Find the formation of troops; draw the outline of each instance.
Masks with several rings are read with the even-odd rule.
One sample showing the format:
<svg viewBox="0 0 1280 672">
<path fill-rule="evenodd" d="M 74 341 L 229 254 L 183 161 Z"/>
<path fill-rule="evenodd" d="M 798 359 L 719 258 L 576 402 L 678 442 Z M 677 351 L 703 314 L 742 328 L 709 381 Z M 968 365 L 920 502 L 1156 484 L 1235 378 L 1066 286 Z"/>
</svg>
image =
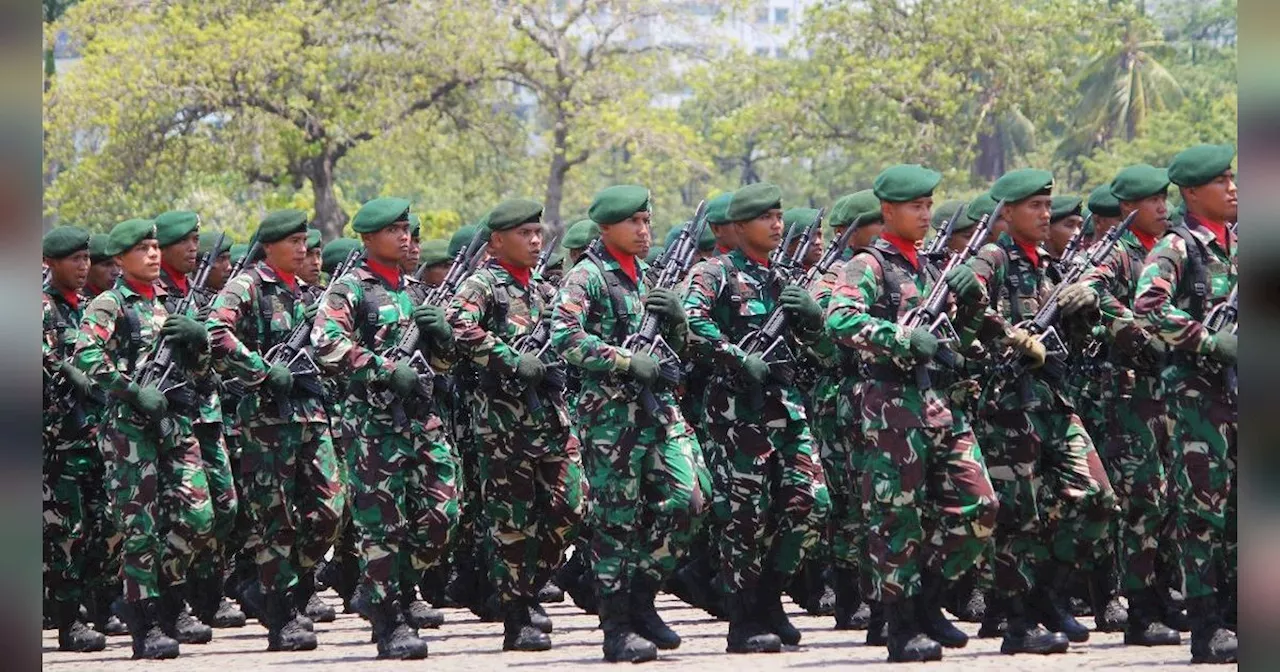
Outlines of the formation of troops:
<svg viewBox="0 0 1280 672">
<path fill-rule="evenodd" d="M 1131 165 L 1084 198 L 1056 194 L 1049 171 L 1014 169 L 971 202 L 932 202 L 942 175 L 919 165 L 896 165 L 828 209 L 784 208 L 779 187 L 759 182 L 706 201 L 661 244 L 653 239 L 649 190 L 629 184 L 605 188 L 558 241 L 535 200 L 508 199 L 448 240 L 423 241 L 409 200 L 382 197 L 364 204 L 349 223 L 356 236 L 323 243 L 302 210 L 269 212 L 248 244 L 233 245 L 188 210 L 121 222 L 104 235 L 62 226 L 44 236 L 44 551 L 46 619 L 62 651 L 103 651 L 108 637 L 130 635 L 135 658 L 167 658 L 256 618 L 272 651 L 313 650 L 336 612 L 315 594 L 329 587 L 370 624 L 378 658 L 421 659 L 429 652 L 423 629 L 445 628 L 441 607 L 465 607 L 502 627 L 503 650 L 547 651 L 554 627 L 541 603 L 565 599 L 600 618 L 605 661 L 649 661 L 682 643 L 653 604 L 663 590 L 727 622 L 727 652 L 775 653 L 802 640 L 783 608 L 782 595 L 887 649 L 889 661 L 935 661 L 969 639 L 949 618 L 981 623 L 978 636 L 1002 638 L 1001 653 L 1060 654 L 1091 636 L 1080 615 L 1133 646 L 1189 645 L 1193 662 L 1236 661 L 1236 507 L 1237 199 L 1231 146 L 1198 145 L 1180 152 L 1167 168 Z"/>
</svg>

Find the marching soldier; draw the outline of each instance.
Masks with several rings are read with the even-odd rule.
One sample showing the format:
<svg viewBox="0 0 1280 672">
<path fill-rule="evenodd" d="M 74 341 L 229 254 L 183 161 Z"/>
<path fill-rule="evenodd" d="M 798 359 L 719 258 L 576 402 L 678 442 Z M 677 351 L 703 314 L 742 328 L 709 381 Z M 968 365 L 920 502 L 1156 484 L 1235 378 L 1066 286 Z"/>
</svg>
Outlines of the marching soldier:
<svg viewBox="0 0 1280 672">
<path fill-rule="evenodd" d="M 313 228 L 308 228 L 306 234 L 306 255 L 302 264 L 298 269 L 297 276 L 307 286 L 314 288 L 316 293 L 323 286 L 321 274 L 322 269 L 323 240 L 321 230 Z"/>
<path fill-rule="evenodd" d="M 425 241 L 421 246 L 420 259 L 421 265 L 417 271 L 424 285 L 428 288 L 440 286 L 443 282 L 453 258 L 448 254 L 448 241 L 439 239 Z"/>
<path fill-rule="evenodd" d="M 106 247 L 110 236 L 104 232 L 90 235 L 89 246 L 90 267 L 88 277 L 82 292 L 86 300 L 90 300 L 107 289 L 113 287 L 120 274 L 120 270 L 113 257 L 106 254 Z"/>
</svg>

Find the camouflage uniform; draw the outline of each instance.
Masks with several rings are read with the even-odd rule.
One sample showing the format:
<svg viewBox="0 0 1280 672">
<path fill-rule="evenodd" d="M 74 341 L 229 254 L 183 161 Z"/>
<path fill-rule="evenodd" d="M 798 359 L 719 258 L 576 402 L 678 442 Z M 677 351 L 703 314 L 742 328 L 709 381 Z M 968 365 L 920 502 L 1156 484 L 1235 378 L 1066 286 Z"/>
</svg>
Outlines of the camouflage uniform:
<svg viewBox="0 0 1280 672">
<path fill-rule="evenodd" d="M 162 589 L 184 583 L 192 558 L 212 545 L 213 510 L 198 442 L 193 435 L 192 420 L 199 408 L 181 409 L 170 405 L 168 416 L 174 430 L 163 436 L 125 402 L 108 406 L 99 436 L 99 445 L 110 465 L 110 486 L 115 525 L 123 535 L 122 550 L 125 599 L 130 602 L 159 597 Z M 116 287 L 97 296 L 85 310 L 75 345 L 75 363 L 111 394 L 122 394 L 135 372 L 148 362 L 150 347 L 167 317 L 164 288 L 154 287 L 155 298 L 148 298 L 122 279 Z M 176 345 L 175 362 L 192 385 L 209 374 L 208 350 L 195 351 Z"/>
<path fill-rule="evenodd" d="M 870 599 L 890 603 L 919 594 L 921 576 L 927 572 L 952 581 L 976 564 L 995 525 L 996 499 L 981 452 L 964 412 L 952 409 L 934 388 L 920 389 L 913 374 L 915 361 L 906 330 L 897 323 L 898 316 L 919 305 L 938 278 L 914 265 L 890 243 L 881 238 L 871 245 L 874 251 L 856 255 L 844 267 L 830 301 L 827 324 L 833 338 L 845 347 L 858 349 L 870 375 L 862 393 L 861 426 L 869 446 L 862 478 L 862 495 L 868 506 L 867 544 L 874 577 Z M 916 555 L 927 539 L 928 551 L 921 560 Z"/>
<path fill-rule="evenodd" d="M 307 305 L 297 287 L 292 287 L 264 262 L 258 262 L 246 272 L 230 280 L 214 300 L 208 318 L 211 346 L 219 372 L 228 378 L 237 378 L 247 390 L 237 409 L 243 434 L 240 473 L 254 526 L 249 543 L 255 550 L 259 578 L 264 592 L 286 591 L 320 560 L 336 539 L 346 497 L 322 399 L 309 395 L 295 379 L 293 391 L 285 400 L 263 387 L 270 366 L 263 354 L 286 339 L 304 315 Z"/>
<path fill-rule="evenodd" d="M 748 394 L 734 392 L 728 384 L 712 384 L 706 393 L 710 434 L 715 442 L 726 448 L 729 479 L 729 519 L 722 538 L 720 579 L 729 593 L 755 589 L 764 570 L 788 576 L 796 572 L 809 550 L 818 542 L 830 504 L 822 465 L 813 444 L 803 397 L 794 385 L 766 388 L 762 410 L 751 410 Z M 724 376 L 736 374 L 747 355 L 735 344 L 762 324 L 777 302 L 778 283 L 771 270 L 752 261 L 737 249 L 723 257 L 709 259 L 693 269 L 685 302 L 692 342 L 699 354 L 714 360 Z M 823 331 L 798 333 L 804 346 L 818 349 L 823 356 L 830 356 L 833 347 Z"/>
<path fill-rule="evenodd" d="M 533 599 L 560 562 L 582 519 L 584 480 L 578 440 L 572 430 L 563 399 L 541 394 L 541 407 L 535 411 L 527 406 L 523 389 L 513 383 L 520 353 L 513 345 L 549 316 L 555 289 L 536 278 L 525 288 L 498 263 L 491 260 L 464 282 L 450 304 L 448 316 L 460 357 L 467 357 L 481 373 L 480 385 L 470 391 L 472 430 L 479 444 L 481 494 L 489 527 L 485 545 L 490 577 L 504 602 Z"/>
<path fill-rule="evenodd" d="M 354 431 L 347 457 L 355 526 L 359 532 L 363 584 L 375 604 L 397 596 L 402 577 L 415 575 L 435 563 L 447 549 L 458 520 L 457 463 L 440 419 L 433 409 L 405 409 L 408 416 L 422 415 L 421 431 L 414 431 L 413 423 L 394 423 L 393 408 L 400 403 L 386 385 L 396 363 L 380 354 L 393 346 L 409 323 L 413 305 L 405 284 L 418 281 L 406 276 L 397 284 L 374 272 L 368 260 L 336 281 L 326 302 L 320 308 L 311 337 L 319 364 L 329 373 L 347 378 L 349 391 L 344 411 Z M 435 371 L 446 371 L 451 353 L 437 353 L 431 348 L 430 364 Z M 429 349 L 425 340 L 419 347 Z"/>
</svg>

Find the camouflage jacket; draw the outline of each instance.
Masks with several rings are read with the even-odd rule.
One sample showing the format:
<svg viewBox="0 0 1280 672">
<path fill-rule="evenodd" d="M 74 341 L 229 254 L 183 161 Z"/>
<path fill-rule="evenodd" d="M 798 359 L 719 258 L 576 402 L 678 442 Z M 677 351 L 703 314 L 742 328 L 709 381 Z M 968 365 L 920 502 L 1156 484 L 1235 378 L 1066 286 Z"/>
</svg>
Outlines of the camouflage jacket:
<svg viewBox="0 0 1280 672">
<path fill-rule="evenodd" d="M 1124 234 L 1100 264 L 1086 271 L 1080 280 L 1098 293 L 1100 318 L 1111 350 L 1110 357 L 1121 369 L 1119 380 L 1122 395 L 1146 398 L 1158 398 L 1160 393 L 1160 372 L 1164 365 L 1163 345 L 1135 319 L 1132 309 L 1139 274 L 1148 251 L 1133 232 L 1129 231 Z"/>
<path fill-rule="evenodd" d="M 213 301 L 207 321 L 214 366 L 226 379 L 238 378 L 249 392 L 239 403 L 238 415 L 241 421 L 252 427 L 294 422 L 328 422 L 321 399 L 293 393 L 286 405 L 275 404 L 262 386 L 270 367 L 264 356 L 272 347 L 286 341 L 294 328 L 303 318 L 308 305 L 300 289 L 290 288 L 266 262 L 257 262 L 245 272 L 230 280 Z M 282 408 L 288 412 L 285 416 L 279 414 Z"/>
<path fill-rule="evenodd" d="M 70 437 L 63 434 L 63 426 L 72 405 L 64 401 L 69 384 L 58 373 L 62 363 L 72 357 L 79 323 L 83 315 L 82 307 L 88 300 L 83 296 L 79 296 L 77 305 L 73 305 L 61 294 L 46 284 L 42 293 L 42 361 L 44 394 L 42 433 L 45 446 L 62 445 Z M 81 401 L 80 408 L 88 416 L 98 410 L 95 405 Z M 94 423 L 90 417 L 86 417 L 92 431 Z"/>
<path fill-rule="evenodd" d="M 1167 393 L 1191 396 L 1203 394 L 1222 395 L 1223 384 L 1219 365 L 1187 355 L 1206 355 L 1211 348 L 1210 337 L 1202 322 L 1214 307 L 1225 301 L 1237 282 L 1237 238 L 1228 230 L 1226 251 L 1220 247 L 1213 234 L 1189 214 L 1183 224 L 1198 248 L 1190 251 L 1183 237 L 1172 231 L 1159 240 L 1146 258 L 1136 286 L 1133 312 L 1137 320 L 1167 344 L 1171 351 L 1171 364 L 1162 372 Z M 1197 284 L 1204 290 L 1202 295 L 1197 293 Z"/>
<path fill-rule="evenodd" d="M 199 414 L 194 420 L 195 424 L 221 423 L 223 418 L 218 391 L 220 384 L 215 371 L 206 376 L 193 388 L 199 395 Z M 185 295 L 184 291 L 163 266 L 156 284 L 165 290 L 164 307 L 169 314 L 174 314 L 179 303 Z M 193 318 L 202 319 L 204 311 L 201 310 L 201 295 L 197 294 L 192 303 L 193 311 L 188 315 Z"/>
</svg>

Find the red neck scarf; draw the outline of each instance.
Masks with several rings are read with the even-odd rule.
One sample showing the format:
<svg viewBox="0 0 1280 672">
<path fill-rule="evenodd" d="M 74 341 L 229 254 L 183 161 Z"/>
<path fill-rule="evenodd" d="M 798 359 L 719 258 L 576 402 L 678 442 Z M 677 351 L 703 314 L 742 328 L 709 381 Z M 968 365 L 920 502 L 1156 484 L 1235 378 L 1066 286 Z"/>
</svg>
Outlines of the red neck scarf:
<svg viewBox="0 0 1280 672">
<path fill-rule="evenodd" d="M 95 296 L 101 293 L 103 290 L 90 283 L 86 283 L 83 292 L 88 296 Z"/>
<path fill-rule="evenodd" d="M 620 269 L 635 283 L 638 279 L 636 260 L 635 256 L 623 253 L 606 243 L 604 245 L 606 249 L 619 265 Z"/>
<path fill-rule="evenodd" d="M 1212 221 L 1202 218 L 1197 217 L 1196 220 L 1199 224 L 1214 235 L 1219 245 L 1224 251 L 1228 249 L 1228 233 L 1225 224 L 1221 222 Z"/>
<path fill-rule="evenodd" d="M 717 254 L 723 255 L 728 254 L 732 251 L 732 248 L 728 248 L 718 244 L 716 246 Z"/>
<path fill-rule="evenodd" d="M 1157 241 L 1156 236 L 1148 234 L 1136 228 L 1130 228 L 1130 230 L 1148 253 L 1152 249 Z"/>
<path fill-rule="evenodd" d="M 179 272 L 167 263 L 162 261 L 161 266 L 162 272 L 166 273 L 171 280 L 173 285 L 185 296 L 189 291 L 188 279 L 185 275 Z"/>
<path fill-rule="evenodd" d="M 756 257 L 749 252 L 743 247 L 742 252 L 745 257 L 763 268 L 769 268 L 769 255 L 761 257 Z"/>
<path fill-rule="evenodd" d="M 890 233 L 882 231 L 881 238 L 892 245 L 911 263 L 914 268 L 919 269 L 918 251 L 914 243 Z"/>
<path fill-rule="evenodd" d="M 527 267 L 523 268 L 515 266 L 504 260 L 498 260 L 498 264 L 512 276 L 523 288 L 527 288 L 531 278 L 531 269 Z"/>
<path fill-rule="evenodd" d="M 1039 252 L 1037 244 L 1033 242 L 1027 242 L 1014 238 L 1014 241 L 1024 254 L 1031 262 L 1034 267 L 1039 267 Z"/>
<path fill-rule="evenodd" d="M 382 264 L 370 257 L 366 259 L 367 265 L 370 271 L 390 286 L 397 289 L 400 287 L 401 279 L 401 272 L 398 266 L 389 266 Z"/>
<path fill-rule="evenodd" d="M 268 267 L 277 275 L 279 279 L 283 282 L 296 294 L 298 290 L 296 275 L 297 274 L 284 272 L 273 266 L 268 263 Z"/>
<path fill-rule="evenodd" d="M 126 277 L 124 279 L 126 283 L 134 292 L 151 300 L 155 299 L 156 293 L 154 284 L 136 280 L 132 278 Z"/>
<path fill-rule="evenodd" d="M 64 291 L 60 290 L 59 292 L 63 299 L 73 308 L 78 310 L 80 297 L 75 291 Z"/>
</svg>

